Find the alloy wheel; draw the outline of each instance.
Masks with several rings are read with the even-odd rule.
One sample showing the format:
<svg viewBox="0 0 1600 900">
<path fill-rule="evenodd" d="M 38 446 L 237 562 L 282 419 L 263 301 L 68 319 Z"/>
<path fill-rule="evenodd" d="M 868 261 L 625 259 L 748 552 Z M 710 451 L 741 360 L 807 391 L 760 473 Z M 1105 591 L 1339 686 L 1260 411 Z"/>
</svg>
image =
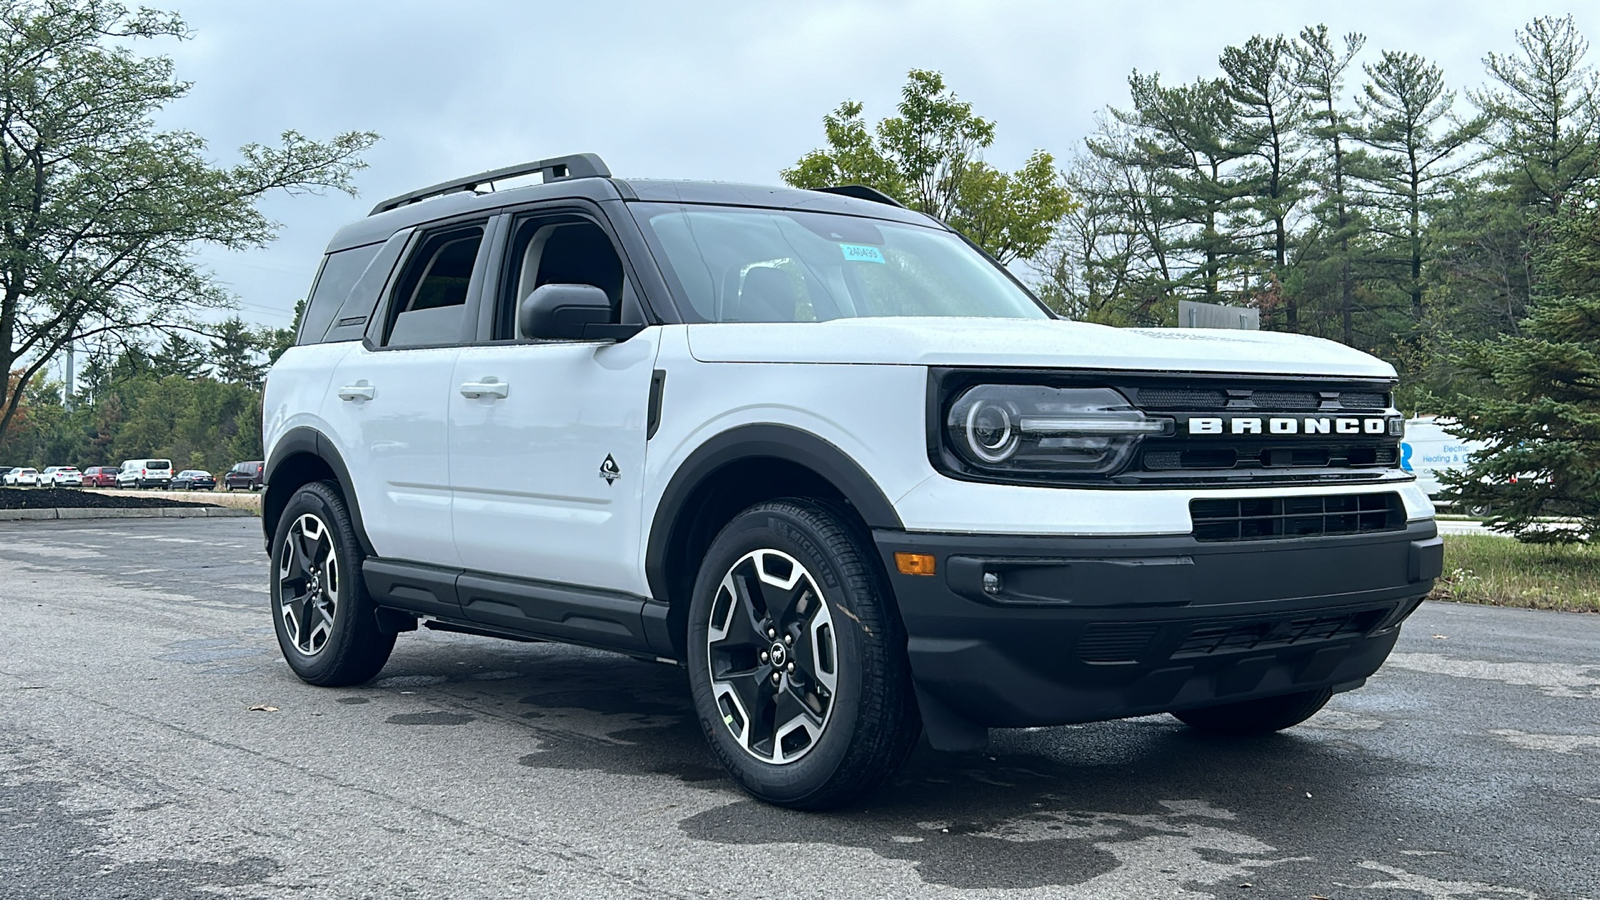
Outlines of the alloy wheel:
<svg viewBox="0 0 1600 900">
<path fill-rule="evenodd" d="M 279 613 L 290 641 L 303 656 L 315 656 L 326 647 L 332 634 L 340 596 L 340 574 L 331 531 L 325 522 L 315 514 L 308 513 L 300 516 L 289 529 L 281 548 L 277 575 Z"/>
<path fill-rule="evenodd" d="M 831 718 L 838 677 L 837 645 L 831 615 L 814 578 L 796 558 L 775 549 L 759 549 L 742 556 L 723 576 L 710 610 L 707 648 L 711 688 L 725 727 L 745 751 L 760 761 L 781 765 L 797 762 L 816 746 Z"/>
</svg>

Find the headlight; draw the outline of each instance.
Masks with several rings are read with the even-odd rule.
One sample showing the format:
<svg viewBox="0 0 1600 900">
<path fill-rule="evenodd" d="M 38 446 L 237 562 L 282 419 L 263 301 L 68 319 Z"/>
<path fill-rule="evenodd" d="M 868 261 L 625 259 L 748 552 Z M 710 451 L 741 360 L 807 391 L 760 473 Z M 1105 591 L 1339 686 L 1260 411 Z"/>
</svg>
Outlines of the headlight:
<svg viewBox="0 0 1600 900">
<path fill-rule="evenodd" d="M 1150 417 L 1130 405 L 1124 396 L 1110 388 L 1059 388 L 1031 385 L 986 384 L 968 388 L 951 405 L 946 424 L 951 447 L 966 463 L 979 469 L 1012 474 L 1109 474 L 1124 466 L 1142 436 L 1172 434 L 1173 420 Z"/>
</svg>

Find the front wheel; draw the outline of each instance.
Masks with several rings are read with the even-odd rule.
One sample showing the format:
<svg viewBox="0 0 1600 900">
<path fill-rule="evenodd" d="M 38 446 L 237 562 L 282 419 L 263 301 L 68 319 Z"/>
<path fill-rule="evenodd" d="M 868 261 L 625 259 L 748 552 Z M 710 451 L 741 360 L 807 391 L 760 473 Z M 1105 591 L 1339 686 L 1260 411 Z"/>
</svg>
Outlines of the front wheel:
<svg viewBox="0 0 1600 900">
<path fill-rule="evenodd" d="M 1328 702 L 1332 695 L 1330 687 L 1317 690 L 1270 697 L 1247 701 L 1174 711 L 1172 715 L 1191 727 L 1214 733 L 1241 736 L 1267 734 L 1297 725 L 1312 717 Z"/>
<path fill-rule="evenodd" d="M 396 633 L 380 628 L 374 604 L 365 587 L 360 568 L 364 558 L 343 498 L 329 482 L 314 482 L 301 487 L 290 497 L 279 522 L 273 545 L 273 565 L 270 590 L 275 630 L 283 656 L 298 677 L 320 687 L 362 684 L 375 676 L 387 661 L 395 641 Z"/>
<path fill-rule="evenodd" d="M 868 538 L 843 509 L 808 500 L 782 500 L 755 505 L 737 516 L 716 537 L 702 562 L 689 609 L 687 652 L 694 704 L 715 755 L 746 790 L 766 802 L 799 809 L 822 809 L 848 803 L 879 787 L 899 769 L 921 735 L 902 626 Z"/>
</svg>

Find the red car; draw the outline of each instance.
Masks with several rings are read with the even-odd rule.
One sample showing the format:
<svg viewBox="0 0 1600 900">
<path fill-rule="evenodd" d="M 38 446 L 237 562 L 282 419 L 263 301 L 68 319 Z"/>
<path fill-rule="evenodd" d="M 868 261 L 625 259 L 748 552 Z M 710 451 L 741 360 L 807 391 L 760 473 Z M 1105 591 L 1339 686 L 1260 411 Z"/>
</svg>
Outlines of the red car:
<svg viewBox="0 0 1600 900">
<path fill-rule="evenodd" d="M 115 488 L 117 485 L 115 476 L 118 470 L 115 466 L 95 466 L 84 469 L 82 487 L 104 487 Z"/>
<path fill-rule="evenodd" d="M 248 461 L 237 464 L 224 475 L 221 483 L 224 491 L 245 490 L 255 491 L 261 489 L 263 482 L 264 461 Z"/>
</svg>

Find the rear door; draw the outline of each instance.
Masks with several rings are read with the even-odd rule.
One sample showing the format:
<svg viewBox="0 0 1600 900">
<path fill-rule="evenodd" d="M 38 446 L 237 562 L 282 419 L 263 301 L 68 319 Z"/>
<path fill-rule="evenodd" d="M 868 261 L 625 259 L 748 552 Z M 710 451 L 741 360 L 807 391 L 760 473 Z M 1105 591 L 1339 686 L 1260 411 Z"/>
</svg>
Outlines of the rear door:
<svg viewBox="0 0 1600 900">
<path fill-rule="evenodd" d="M 490 220 L 458 222 L 417 232 L 367 328 L 365 340 L 346 354 L 336 367 L 323 415 L 331 430 L 330 436 L 347 464 L 368 536 L 380 557 L 444 566 L 459 566 L 452 535 L 447 421 L 456 358 L 462 344 L 475 333 L 478 290 Z"/>
</svg>

